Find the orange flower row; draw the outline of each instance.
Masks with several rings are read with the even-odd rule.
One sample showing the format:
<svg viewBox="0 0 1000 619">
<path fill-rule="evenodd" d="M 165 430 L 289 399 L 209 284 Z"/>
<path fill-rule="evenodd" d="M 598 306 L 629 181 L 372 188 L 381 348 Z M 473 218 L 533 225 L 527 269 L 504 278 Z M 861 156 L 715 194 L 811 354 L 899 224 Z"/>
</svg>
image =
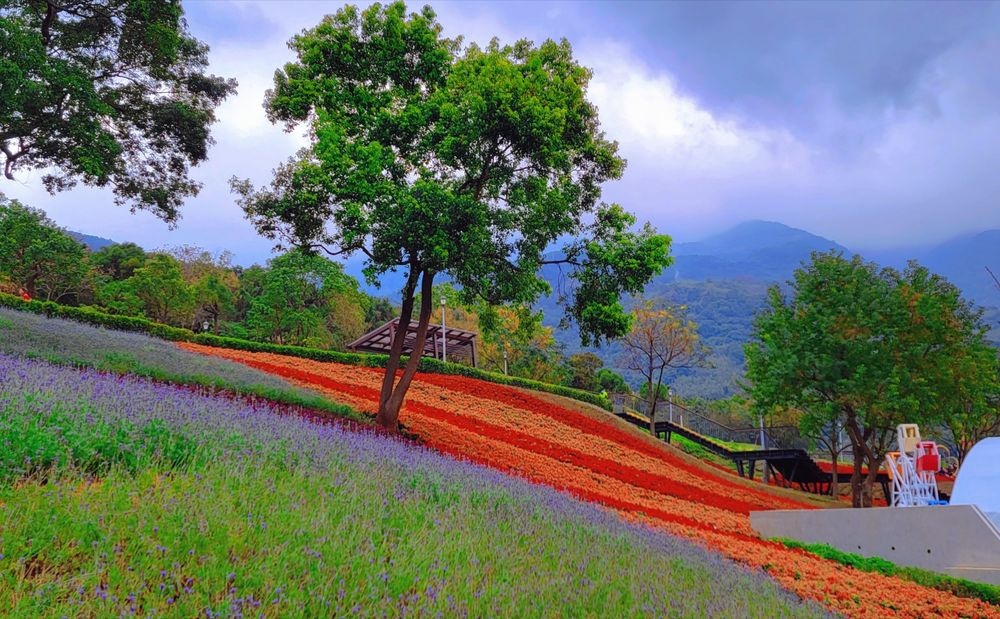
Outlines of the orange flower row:
<svg viewBox="0 0 1000 619">
<path fill-rule="evenodd" d="M 424 374 L 416 377 L 400 419 L 430 447 L 462 459 L 473 461 L 561 489 L 582 499 L 607 506 L 630 518 L 703 543 L 737 561 L 769 571 L 782 585 L 805 598 L 814 599 L 836 611 L 852 617 L 910 617 L 943 616 L 1000 617 L 995 607 L 890 577 L 868 574 L 759 538 L 749 526 L 748 509 L 805 507 L 797 502 L 755 490 L 692 465 L 656 445 L 641 440 L 617 427 L 541 400 L 518 390 L 460 377 Z M 182 344 L 187 349 L 239 361 L 316 390 L 362 411 L 375 412 L 382 371 L 260 353 L 252 353 Z"/>
</svg>

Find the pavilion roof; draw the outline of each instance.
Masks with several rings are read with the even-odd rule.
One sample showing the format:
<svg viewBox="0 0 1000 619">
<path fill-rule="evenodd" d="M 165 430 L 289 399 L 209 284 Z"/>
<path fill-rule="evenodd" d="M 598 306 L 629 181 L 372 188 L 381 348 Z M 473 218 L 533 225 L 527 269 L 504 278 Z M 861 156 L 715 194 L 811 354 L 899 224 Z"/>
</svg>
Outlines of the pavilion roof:
<svg viewBox="0 0 1000 619">
<path fill-rule="evenodd" d="M 394 333 L 399 329 L 400 318 L 395 318 L 348 344 L 349 350 L 381 353 L 389 353 Z M 447 346 L 447 355 L 450 360 L 464 358 L 473 359 L 475 343 L 478 333 L 448 326 L 443 330 Z M 426 356 L 439 357 L 442 329 L 441 324 L 428 324 L 427 333 L 422 347 L 422 354 Z M 412 320 L 408 327 L 402 353 L 409 356 L 415 348 L 421 348 L 416 342 L 417 322 Z"/>
</svg>

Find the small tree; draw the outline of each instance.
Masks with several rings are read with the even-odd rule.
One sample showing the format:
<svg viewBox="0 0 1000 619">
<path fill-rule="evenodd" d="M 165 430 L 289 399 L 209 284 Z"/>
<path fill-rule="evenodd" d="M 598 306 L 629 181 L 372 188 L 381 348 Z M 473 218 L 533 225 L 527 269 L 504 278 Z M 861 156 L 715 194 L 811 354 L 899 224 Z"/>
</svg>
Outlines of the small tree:
<svg viewBox="0 0 1000 619">
<path fill-rule="evenodd" d="M 395 432 L 403 399 L 416 371 L 420 355 L 412 355 L 399 377 L 404 340 L 413 320 L 415 296 L 420 293 L 415 340 L 424 341 L 432 311 L 431 294 L 436 277 L 449 276 L 470 306 L 478 298 L 494 305 L 529 305 L 550 288 L 537 273 L 543 264 L 566 264 L 576 285 L 567 301 L 567 316 L 578 323 L 585 344 L 625 334 L 630 322 L 618 300 L 622 293 L 636 293 L 669 262 L 669 239 L 648 227 L 637 233 L 630 231 L 636 220 L 619 206 L 600 204 L 601 183 L 620 177 L 626 163 L 600 129 L 596 108 L 585 97 L 591 72 L 574 61 L 568 42 L 545 41 L 538 47 L 525 40 L 505 47 L 495 41 L 485 48 L 446 39 L 430 7 L 409 15 L 403 2 L 366 8 L 347 6 L 289 42 L 298 59 L 278 70 L 265 104 L 269 118 L 291 128 L 306 122 L 313 145 L 279 168 L 270 187 L 257 190 L 248 181 L 232 180 L 243 208 L 260 233 L 269 238 L 339 256 L 362 252 L 370 282 L 392 269 L 404 272 L 400 325 L 393 340 L 380 395 L 378 423 Z M 573 238 L 561 248 L 551 245 L 564 238 Z"/>
<path fill-rule="evenodd" d="M 709 367 L 708 357 L 709 351 L 699 338 L 696 324 L 687 318 L 685 307 L 658 307 L 651 299 L 638 302 L 632 313 L 632 328 L 621 341 L 624 349 L 623 362 L 626 368 L 637 373 L 644 378 L 649 406 L 650 431 L 655 433 L 655 417 L 656 407 L 661 398 L 665 372 L 694 367 Z"/>
<path fill-rule="evenodd" d="M 81 181 L 90 186 L 112 186 L 118 202 L 149 210 L 167 222 L 175 222 L 183 199 L 196 194 L 200 185 L 188 177 L 188 168 L 206 159 L 211 139 L 208 127 L 215 121 L 214 108 L 236 89 L 236 82 L 206 74 L 208 47 L 188 34 L 180 0 L 145 1 L 141 0 L 8 0 L 0 4 L 0 161 L 5 178 L 13 180 L 18 169 L 45 170 L 43 181 L 49 192 L 64 190 Z"/>
<path fill-rule="evenodd" d="M 124 281 L 125 287 L 125 297 L 134 296 L 141 304 L 143 313 L 151 319 L 159 322 L 180 325 L 187 325 L 195 307 L 195 301 L 192 289 L 183 278 L 180 263 L 170 255 L 157 253 L 149 255 L 143 267 L 136 269 L 132 277 Z"/>
<path fill-rule="evenodd" d="M 23 205 L 14 199 L 9 201 L 0 194 L 0 276 L 8 279 L 17 287 L 24 289 L 30 296 L 58 302 L 78 294 L 88 272 L 85 247 L 60 228 L 41 211 Z"/>
<path fill-rule="evenodd" d="M 945 417 L 945 422 L 957 452 L 956 456 L 961 464 L 972 447 L 982 439 L 1000 434 L 1000 363 L 997 350 L 987 345 L 978 345 L 974 343 L 956 351 L 943 371 L 952 377 L 942 382 L 944 387 L 939 393 L 939 404 Z"/>
<path fill-rule="evenodd" d="M 146 253 L 139 245 L 132 243 L 116 243 L 104 247 L 90 255 L 90 262 L 100 279 L 116 281 L 124 280 L 132 276 L 135 270 L 143 266 L 146 259 Z"/>
<path fill-rule="evenodd" d="M 595 378 L 597 384 L 597 388 L 608 393 L 621 393 L 626 394 L 631 392 L 630 388 L 622 375 L 608 368 L 601 368 L 596 371 Z"/>
<path fill-rule="evenodd" d="M 765 411 L 775 407 L 796 407 L 804 410 L 803 427 L 819 427 L 840 421 L 851 443 L 854 463 L 851 486 L 854 507 L 871 506 L 872 491 L 882 461 L 900 423 L 934 424 L 947 420 L 948 402 L 941 395 L 956 391 L 955 385 L 984 380 L 982 376 L 966 376 L 952 364 L 987 345 L 979 314 L 960 299 L 957 289 L 913 262 L 904 273 L 863 262 L 859 255 L 848 260 L 838 253 L 815 254 L 810 263 L 796 271 L 788 300 L 777 286 L 770 289 L 768 307 L 756 320 L 754 341 L 746 346 L 747 372 L 755 405 Z"/>
<path fill-rule="evenodd" d="M 588 391 L 597 391 L 597 380 L 596 373 L 604 364 L 602 359 L 594 353 L 588 352 L 571 355 L 566 362 L 570 369 L 570 375 L 569 386 Z"/>
</svg>

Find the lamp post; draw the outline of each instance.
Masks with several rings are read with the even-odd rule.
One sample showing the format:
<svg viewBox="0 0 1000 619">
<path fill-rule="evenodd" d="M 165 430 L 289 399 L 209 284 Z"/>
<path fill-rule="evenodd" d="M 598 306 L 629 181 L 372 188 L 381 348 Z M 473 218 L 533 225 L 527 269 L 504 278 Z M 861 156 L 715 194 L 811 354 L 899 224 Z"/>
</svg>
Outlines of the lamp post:
<svg viewBox="0 0 1000 619">
<path fill-rule="evenodd" d="M 669 415 L 669 419 L 672 424 L 673 422 L 673 392 L 672 388 L 668 388 Z"/>
<path fill-rule="evenodd" d="M 504 343 L 503 348 L 503 362 L 504 374 L 507 375 L 508 373 L 508 354 L 506 346 L 506 343 Z"/>
<path fill-rule="evenodd" d="M 446 328 L 445 314 L 446 304 L 446 300 L 444 296 L 441 297 L 441 325 L 442 333 L 441 331 L 442 345 L 442 361 L 447 362 L 447 354 L 446 345 L 447 347 Z"/>
</svg>

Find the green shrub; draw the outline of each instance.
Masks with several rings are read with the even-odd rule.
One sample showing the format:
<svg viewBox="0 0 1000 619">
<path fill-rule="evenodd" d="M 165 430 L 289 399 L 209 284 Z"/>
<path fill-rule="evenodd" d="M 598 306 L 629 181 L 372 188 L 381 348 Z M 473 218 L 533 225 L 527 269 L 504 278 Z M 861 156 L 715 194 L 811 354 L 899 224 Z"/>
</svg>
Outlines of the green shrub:
<svg viewBox="0 0 1000 619">
<path fill-rule="evenodd" d="M 815 544 L 780 538 L 775 540 L 791 548 L 801 549 L 818 556 L 866 572 L 870 572 L 902 578 L 923 586 L 951 593 L 959 597 L 977 599 L 996 605 L 1000 605 L 1000 586 L 970 581 L 914 567 L 900 566 L 880 557 L 867 557 L 845 552 L 825 544 Z"/>
<path fill-rule="evenodd" d="M 55 317 L 78 321 L 97 326 L 118 330 L 140 332 L 166 340 L 191 342 L 209 346 L 256 352 L 265 352 L 305 358 L 318 361 L 377 368 L 386 367 L 388 355 L 363 353 L 352 353 L 267 343 L 203 333 L 196 334 L 190 330 L 161 324 L 139 317 L 108 314 L 96 308 L 63 306 L 52 302 L 26 301 L 17 296 L 0 293 L 0 306 Z M 610 400 L 605 396 L 573 388 L 490 372 L 459 364 L 443 362 L 432 358 L 422 358 L 418 369 L 424 372 L 463 376 L 494 383 L 552 393 L 611 410 Z"/>
</svg>

